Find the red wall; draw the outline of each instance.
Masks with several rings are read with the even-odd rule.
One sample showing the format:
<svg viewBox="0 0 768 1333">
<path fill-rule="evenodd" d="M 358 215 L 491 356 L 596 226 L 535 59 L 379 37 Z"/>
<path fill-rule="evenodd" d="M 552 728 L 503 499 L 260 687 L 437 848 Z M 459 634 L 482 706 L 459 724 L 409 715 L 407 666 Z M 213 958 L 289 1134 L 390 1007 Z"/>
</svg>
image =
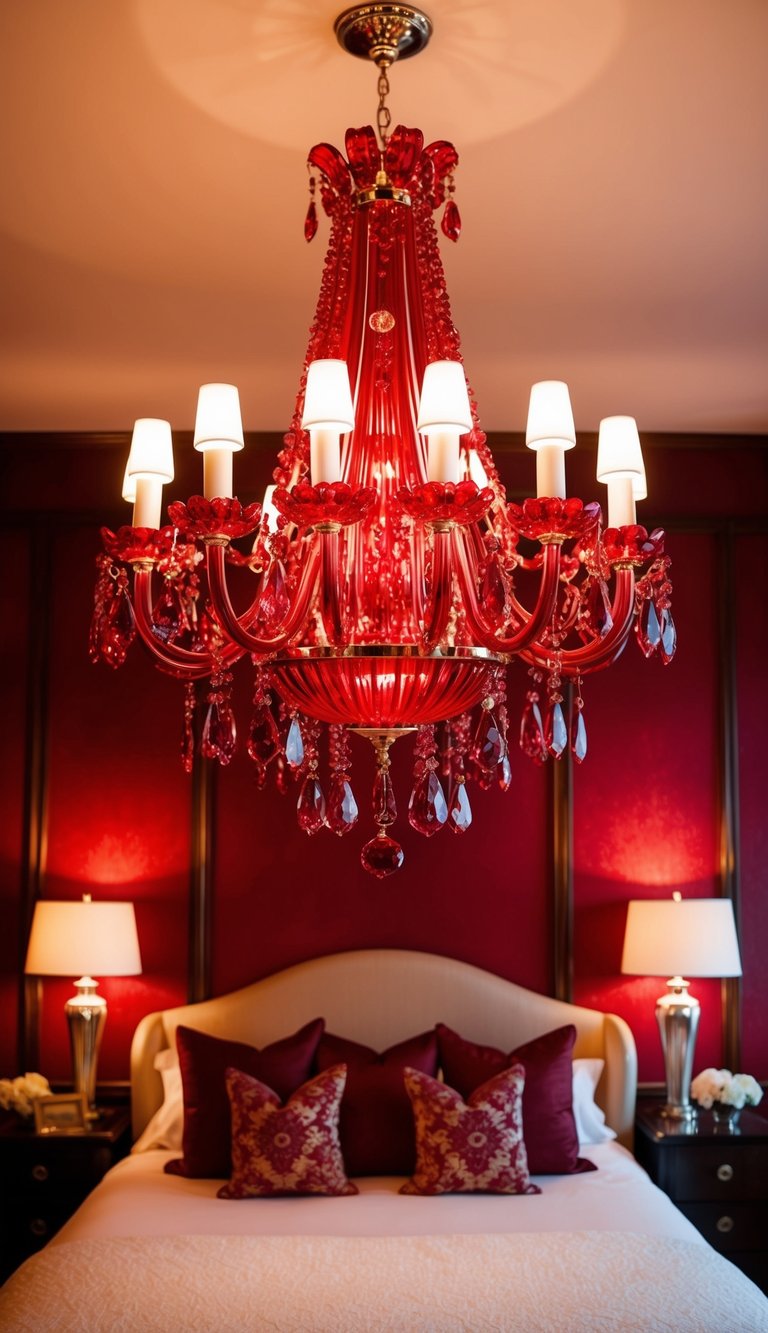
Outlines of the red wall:
<svg viewBox="0 0 768 1333">
<path fill-rule="evenodd" d="M 143 1013 L 186 998 L 192 802 L 189 782 L 178 761 L 183 698 L 180 685 L 156 672 L 137 647 L 120 673 L 89 665 L 87 635 L 99 513 L 114 521 L 111 500 L 122 474 L 123 456 L 113 448 L 83 453 L 58 446 L 50 451 L 5 450 L 7 486 L 18 526 L 1 540 L 16 577 L 6 581 L 3 623 L 5 721 L 0 731 L 2 906 L 0 999 L 8 1016 L 15 1012 L 24 825 L 28 544 L 25 509 L 34 503 L 49 511 L 44 530 L 52 555 L 52 642 L 48 673 L 47 854 L 42 887 L 47 896 L 101 895 L 135 900 L 145 972 L 138 978 L 103 982 L 111 1010 L 99 1072 L 106 1078 L 126 1077 L 130 1033 Z M 639 1044 L 642 1079 L 662 1077 L 653 1010 L 660 981 L 624 978 L 618 971 L 628 898 L 672 891 L 714 895 L 720 884 L 720 701 L 722 620 L 717 592 L 722 534 L 728 522 L 752 523 L 759 535 L 736 535 L 737 569 L 765 570 L 768 485 L 765 448 L 674 448 L 666 444 L 647 451 L 654 512 L 669 525 L 680 647 L 673 666 L 644 662 L 632 641 L 616 667 L 585 682 L 588 760 L 574 771 L 574 999 L 614 1009 L 629 1019 Z M 374 832 L 368 806 L 373 764 L 369 746 L 355 739 L 353 783 L 361 813 L 359 826 L 343 840 L 324 830 L 310 840 L 295 827 L 295 797 L 256 791 L 251 764 L 241 753 L 216 782 L 212 879 L 212 982 L 219 992 L 295 961 L 332 950 L 387 945 L 430 950 L 469 960 L 539 990 L 552 989 L 551 798 L 548 775 L 514 750 L 512 791 L 471 792 L 475 821 L 465 837 L 420 838 L 406 826 L 409 754 L 394 752 L 405 868 L 390 881 L 374 881 L 359 868 L 359 845 Z M 766 823 L 762 776 L 768 733 L 764 685 L 768 622 L 754 577 L 735 594 L 741 813 L 739 841 L 743 932 L 743 1067 L 768 1078 L 768 981 L 762 958 L 768 918 Z M 62 1007 L 69 982 L 45 982 L 39 1067 L 51 1078 L 66 1077 L 69 1064 Z M 704 1010 L 696 1064 L 721 1061 L 718 983 L 696 982 Z M 570 489 L 591 498 L 599 489 L 590 477 L 595 454 L 588 447 L 569 456 Z M 526 492 L 532 472 L 529 454 L 499 455 L 510 494 Z M 0 1033 L 0 1076 L 18 1072 L 13 1021 Z M 271 460 L 255 453 L 242 489 L 250 498 L 263 488 Z M 509 677 L 513 736 L 526 688 L 525 672 L 515 667 Z M 247 728 L 249 687 L 239 683 L 241 737 Z M 186 495 L 200 483 L 182 475 L 173 492 Z"/>
</svg>

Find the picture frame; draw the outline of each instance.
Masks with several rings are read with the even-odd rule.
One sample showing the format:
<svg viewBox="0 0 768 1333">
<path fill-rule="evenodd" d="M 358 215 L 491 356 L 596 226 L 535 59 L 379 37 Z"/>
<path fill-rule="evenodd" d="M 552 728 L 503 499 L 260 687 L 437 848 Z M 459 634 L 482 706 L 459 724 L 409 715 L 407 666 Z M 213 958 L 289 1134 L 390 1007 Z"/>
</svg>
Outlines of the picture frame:
<svg viewBox="0 0 768 1333">
<path fill-rule="evenodd" d="M 53 1094 L 38 1098 L 34 1101 L 35 1129 L 38 1134 L 82 1134 L 89 1128 L 88 1117 L 88 1110 L 84 1093 Z"/>
</svg>

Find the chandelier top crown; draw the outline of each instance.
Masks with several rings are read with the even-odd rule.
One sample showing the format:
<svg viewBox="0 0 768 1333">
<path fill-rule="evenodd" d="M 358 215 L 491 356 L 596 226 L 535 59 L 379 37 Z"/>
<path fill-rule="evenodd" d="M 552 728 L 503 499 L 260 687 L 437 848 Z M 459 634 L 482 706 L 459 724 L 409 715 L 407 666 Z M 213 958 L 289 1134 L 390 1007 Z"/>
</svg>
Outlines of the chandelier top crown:
<svg viewBox="0 0 768 1333">
<path fill-rule="evenodd" d="M 339 43 L 347 52 L 358 57 L 371 60 L 381 68 L 386 68 L 398 59 L 402 60 L 419 53 L 428 43 L 432 33 L 432 24 L 428 16 L 420 9 L 412 5 L 396 3 L 372 3 L 351 7 L 338 16 L 333 27 Z"/>
</svg>

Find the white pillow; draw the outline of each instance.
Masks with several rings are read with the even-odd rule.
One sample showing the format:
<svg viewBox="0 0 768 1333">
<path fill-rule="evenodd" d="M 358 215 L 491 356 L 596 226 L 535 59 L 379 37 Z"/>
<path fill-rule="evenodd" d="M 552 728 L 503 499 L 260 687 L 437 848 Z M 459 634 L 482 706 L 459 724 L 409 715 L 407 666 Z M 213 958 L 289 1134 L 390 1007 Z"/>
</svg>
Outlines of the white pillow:
<svg viewBox="0 0 768 1333">
<path fill-rule="evenodd" d="M 594 1099 L 594 1094 L 604 1067 L 604 1060 L 597 1058 L 582 1058 L 573 1060 L 573 1110 L 579 1143 L 582 1146 L 598 1144 L 616 1138 L 616 1133 L 605 1124 L 605 1115 Z"/>
<path fill-rule="evenodd" d="M 160 1072 L 163 1084 L 164 1098 L 162 1105 L 155 1113 L 132 1148 L 133 1153 L 162 1148 L 180 1152 L 182 1148 L 183 1118 L 183 1093 L 180 1067 L 177 1052 L 170 1048 L 165 1048 L 156 1055 L 153 1067 Z"/>
</svg>

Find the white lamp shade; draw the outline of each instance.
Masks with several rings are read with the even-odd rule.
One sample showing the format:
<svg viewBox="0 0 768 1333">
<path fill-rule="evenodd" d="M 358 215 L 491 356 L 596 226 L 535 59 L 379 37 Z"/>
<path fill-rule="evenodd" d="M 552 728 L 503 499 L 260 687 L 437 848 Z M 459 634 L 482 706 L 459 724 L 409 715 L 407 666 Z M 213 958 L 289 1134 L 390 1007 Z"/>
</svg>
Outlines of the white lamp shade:
<svg viewBox="0 0 768 1333">
<path fill-rule="evenodd" d="M 621 477 L 638 478 L 644 476 L 644 465 L 636 422 L 634 418 L 626 416 L 614 416 L 601 420 L 599 430 L 597 466 L 596 476 L 598 481 L 606 483 L 610 478 Z"/>
<path fill-rule="evenodd" d="M 460 434 L 470 431 L 473 425 L 464 369 L 460 362 L 450 361 L 438 361 L 426 365 L 418 413 L 417 428 L 419 432 L 428 436 L 433 433 L 454 432 Z"/>
<path fill-rule="evenodd" d="M 24 972 L 34 975 L 69 976 L 91 975 L 100 976 L 119 976 L 138 975 L 142 970 L 134 907 L 130 902 L 46 901 L 36 903 Z"/>
<path fill-rule="evenodd" d="M 568 450 L 576 445 L 576 437 L 574 421 L 567 384 L 560 381 L 543 381 L 533 385 L 531 389 L 526 434 L 526 445 L 535 450 L 545 446 L 557 445 Z"/>
<path fill-rule="evenodd" d="M 165 483 L 173 481 L 174 473 L 171 427 L 169 422 L 159 419 L 146 418 L 135 421 L 130 452 L 126 472 L 133 479 L 159 480 Z"/>
<path fill-rule="evenodd" d="M 344 434 L 354 428 L 354 410 L 346 361 L 334 359 L 319 359 L 309 364 L 302 420 L 302 429 L 321 430 Z"/>
<path fill-rule="evenodd" d="M 475 449 L 469 450 L 469 478 L 477 485 L 480 490 L 489 487 L 489 481 L 482 463 Z"/>
<path fill-rule="evenodd" d="M 639 502 L 646 499 L 648 494 L 645 467 L 643 462 L 642 475 L 633 474 L 632 479 L 632 489 L 635 502 Z"/>
<path fill-rule="evenodd" d="M 233 384 L 204 384 L 199 391 L 194 437 L 194 449 L 203 452 L 212 449 L 224 449 L 234 452 L 244 449 L 244 441 L 238 389 Z"/>
<path fill-rule="evenodd" d="M 266 487 L 262 505 L 262 517 L 266 519 L 269 532 L 276 532 L 277 528 L 279 515 L 274 502 L 274 495 L 277 488 L 273 483 Z"/>
<path fill-rule="evenodd" d="M 629 904 L 621 969 L 623 973 L 665 977 L 724 977 L 741 975 L 741 963 L 731 900 L 722 898 L 714 899 L 633 900 Z"/>
<path fill-rule="evenodd" d="M 126 466 L 123 480 L 121 494 L 123 500 L 130 504 L 134 504 L 136 499 L 136 478 L 129 473 L 129 462 Z"/>
</svg>

